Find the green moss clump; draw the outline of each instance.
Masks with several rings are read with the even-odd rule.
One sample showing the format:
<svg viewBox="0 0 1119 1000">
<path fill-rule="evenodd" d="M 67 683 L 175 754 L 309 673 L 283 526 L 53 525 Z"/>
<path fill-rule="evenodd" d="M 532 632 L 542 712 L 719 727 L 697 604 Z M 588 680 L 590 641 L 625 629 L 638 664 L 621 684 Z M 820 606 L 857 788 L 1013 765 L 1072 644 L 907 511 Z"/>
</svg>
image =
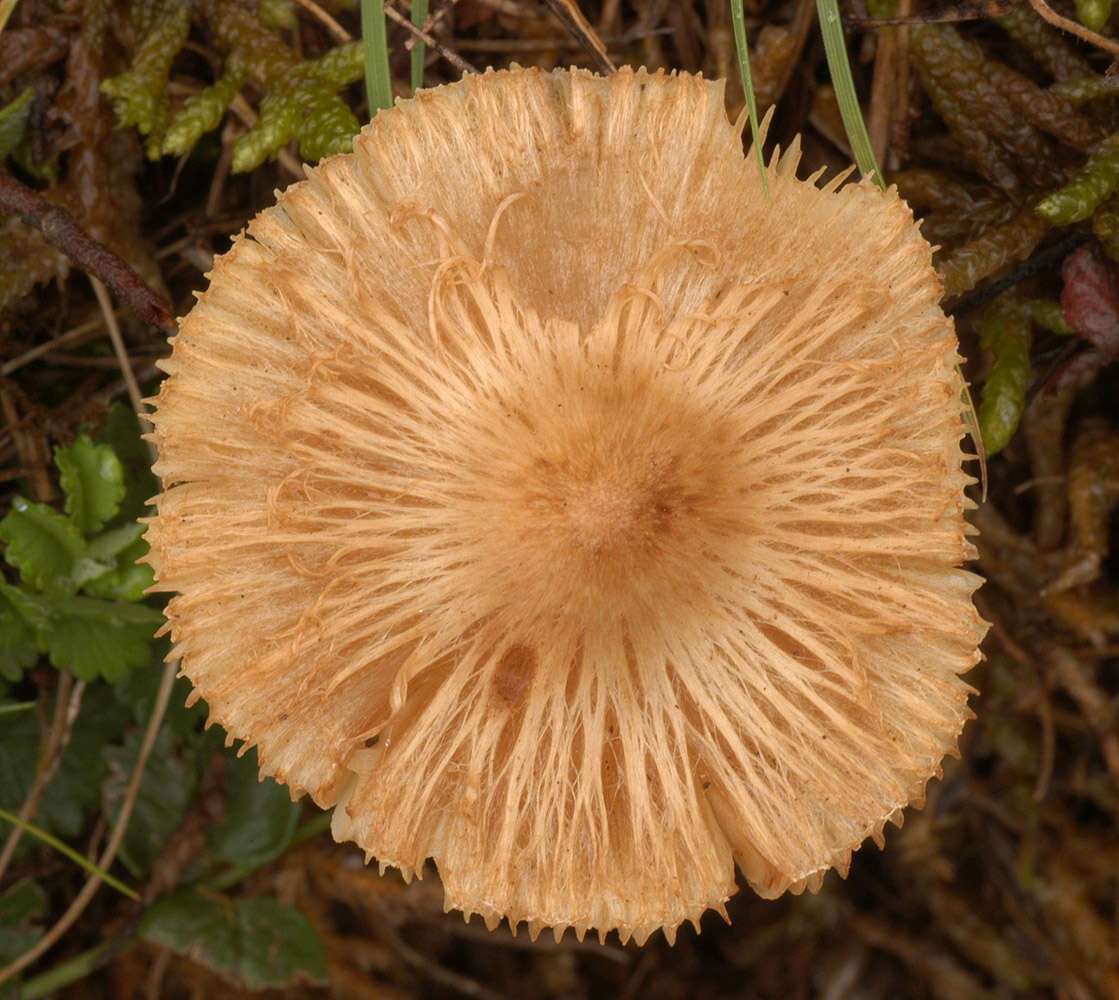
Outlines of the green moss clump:
<svg viewBox="0 0 1119 1000">
<path fill-rule="evenodd" d="M 295 5 L 289 0 L 264 0 L 255 13 L 233 0 L 198 0 L 197 4 L 162 5 L 140 0 L 132 8 L 132 25 L 141 39 L 129 71 L 104 81 L 101 89 L 112 98 L 120 123 L 134 126 L 148 138 L 148 156 L 185 155 L 202 136 L 219 125 L 230 103 L 248 82 L 261 94 L 259 120 L 234 144 L 233 169 L 238 172 L 253 170 L 293 139 L 298 140 L 303 157 L 310 160 L 348 150 L 360 123 L 336 92 L 363 77 L 361 44 L 356 42 L 333 48 L 317 59 L 301 59 L 285 42 L 279 31 L 295 27 Z M 225 64 L 219 78 L 171 113 L 166 89 L 171 66 L 191 30 L 193 18 L 208 28 L 214 45 L 225 54 Z"/>
<path fill-rule="evenodd" d="M 1031 322 L 1027 311 L 1011 296 L 1003 295 L 986 312 L 980 324 L 980 347 L 995 353 L 994 364 L 984 384 L 978 415 L 980 430 L 987 455 L 992 456 L 1006 447 L 1016 431 L 1024 409 L 1026 393 L 1031 373 L 1030 354 L 1032 339 Z"/>
<path fill-rule="evenodd" d="M 103 80 L 100 90 L 112 99 L 115 112 L 122 125 L 133 125 L 148 138 L 148 154 L 153 158 L 159 154 L 168 119 L 169 105 L 166 91 L 173 60 L 187 40 L 191 24 L 190 6 L 183 4 L 167 4 L 159 13 L 140 43 L 129 72 Z"/>
<path fill-rule="evenodd" d="M 1037 213 L 1054 226 L 1066 226 L 1089 218 L 1103 202 L 1111 196 L 1119 185 L 1119 132 L 1111 135 L 1098 145 L 1072 182 L 1042 199 L 1037 206 Z"/>
</svg>

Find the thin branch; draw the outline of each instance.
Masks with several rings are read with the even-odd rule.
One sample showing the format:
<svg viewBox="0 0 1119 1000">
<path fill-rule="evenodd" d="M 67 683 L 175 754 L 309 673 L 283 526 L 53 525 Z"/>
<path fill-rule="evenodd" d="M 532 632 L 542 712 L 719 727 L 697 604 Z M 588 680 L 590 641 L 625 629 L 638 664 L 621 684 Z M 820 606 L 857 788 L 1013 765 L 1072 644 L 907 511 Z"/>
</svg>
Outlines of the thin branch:
<svg viewBox="0 0 1119 1000">
<path fill-rule="evenodd" d="M 99 335 L 105 324 L 102 316 L 99 315 L 66 331 L 53 339 L 35 346 L 0 366 L 0 375 L 7 376 L 29 363 L 64 346 L 73 346 Z"/>
<path fill-rule="evenodd" d="M 96 277 L 90 275 L 89 278 L 103 315 L 116 358 L 126 384 L 132 408 L 140 419 L 144 419 L 143 399 L 121 334 L 121 330 L 105 287 Z M 157 457 L 153 443 L 147 442 L 153 465 Z"/>
<path fill-rule="evenodd" d="M 1030 5 L 1039 16 L 1050 24 L 1071 34 L 1090 44 L 1110 53 L 1114 56 L 1119 56 L 1119 43 L 1076 22 L 1059 14 L 1050 7 L 1046 0 L 1030 0 Z"/>
<path fill-rule="evenodd" d="M 88 273 L 100 279 L 143 320 L 165 330 L 173 330 L 173 318 L 168 304 L 142 280 L 133 268 L 114 252 L 85 232 L 68 212 L 48 201 L 35 191 L 11 177 L 0 176 L 0 209 L 14 213 L 26 224 L 40 231 L 45 239 L 64 253 Z"/>
<path fill-rule="evenodd" d="M 616 72 L 616 66 L 610 58 L 603 43 L 594 28 L 586 19 L 574 0 L 544 0 L 546 5 L 569 33 L 578 40 L 589 55 L 600 73 L 607 75 Z"/>
<path fill-rule="evenodd" d="M 297 0 L 298 3 L 324 25 L 327 30 L 335 40 L 344 44 L 353 40 L 353 36 L 335 19 L 314 0 Z"/>
<path fill-rule="evenodd" d="M 411 33 L 415 40 L 422 42 L 437 52 L 443 58 L 462 73 L 478 73 L 477 69 L 451 49 L 444 45 L 426 30 L 413 24 L 410 19 L 402 15 L 392 7 L 385 7 L 385 15 L 396 24 Z M 428 23 L 433 23 L 435 19 L 431 18 Z"/>
</svg>

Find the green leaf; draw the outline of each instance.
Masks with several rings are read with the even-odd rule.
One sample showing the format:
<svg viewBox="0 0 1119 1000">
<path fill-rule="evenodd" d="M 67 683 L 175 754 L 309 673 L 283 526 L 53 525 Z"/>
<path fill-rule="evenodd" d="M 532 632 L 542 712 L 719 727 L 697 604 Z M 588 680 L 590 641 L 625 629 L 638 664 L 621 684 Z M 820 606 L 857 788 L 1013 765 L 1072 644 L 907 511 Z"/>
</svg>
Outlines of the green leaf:
<svg viewBox="0 0 1119 1000">
<path fill-rule="evenodd" d="M 89 556 L 85 543 L 76 525 L 68 518 L 44 504 L 32 503 L 21 497 L 15 497 L 12 502 L 12 509 L 0 522 L 0 539 L 7 543 L 6 559 L 19 570 L 25 583 L 51 596 L 71 596 L 85 582 L 105 572 L 111 565 L 97 562 Z"/>
<path fill-rule="evenodd" d="M 65 509 L 83 535 L 93 534 L 116 515 L 125 494 L 124 469 L 110 445 L 94 443 L 87 435 L 80 435 L 68 447 L 56 447 L 54 453 L 55 460 L 60 472 L 60 482 L 66 497 Z"/>
<path fill-rule="evenodd" d="M 303 978 L 322 983 L 328 982 L 325 948 L 312 924 L 298 910 L 274 899 L 260 897 L 242 900 L 235 906 L 242 957 L 240 977 L 249 989 L 275 988 Z"/>
<path fill-rule="evenodd" d="M 100 535 L 89 541 L 89 551 L 98 559 L 115 559 L 115 567 L 83 585 L 83 592 L 91 596 L 135 602 L 140 601 L 149 587 L 154 583 L 154 573 L 148 564 L 138 564 L 137 560 L 146 555 L 150 547 L 141 536 L 146 526 L 137 522 L 131 522 Z"/>
<path fill-rule="evenodd" d="M 79 837 L 89 815 L 99 807 L 101 802 L 101 787 L 108 769 L 104 757 L 104 749 L 122 740 L 131 720 L 126 710 L 119 703 L 111 687 L 104 684 L 94 684 L 87 687 L 83 696 L 79 715 L 59 768 L 44 795 L 35 821 L 57 835 L 68 838 Z"/>
<path fill-rule="evenodd" d="M 0 110 L 0 161 L 14 152 L 25 136 L 34 94 L 34 87 L 28 86 L 21 94 Z"/>
<path fill-rule="evenodd" d="M 88 550 L 91 557 L 105 562 L 115 560 L 121 553 L 136 542 L 143 534 L 146 526 L 138 522 L 131 521 L 88 540 Z"/>
<path fill-rule="evenodd" d="M 114 403 L 99 434 L 100 443 L 110 445 L 125 469 L 126 496 L 121 503 L 118 516 L 131 521 L 144 514 L 149 500 L 159 492 L 159 482 L 151 471 L 151 457 L 145 442 L 141 439 L 142 430 L 139 420 L 131 408 L 121 403 Z"/>
<path fill-rule="evenodd" d="M 34 774 L 38 755 L 39 727 L 35 713 L 22 713 L 4 718 L 3 732 L 4 738 L 0 742 L 0 806 L 17 812 L 26 796 Z M 41 815 L 38 821 L 43 822 Z"/>
<path fill-rule="evenodd" d="M 110 682 L 119 681 L 132 669 L 152 664 L 155 659 L 151 646 L 154 633 L 164 620 L 161 612 L 146 605 L 77 596 L 58 601 L 54 604 L 44 640 L 52 664 L 59 669 L 69 669 L 78 679 L 91 680 L 99 676 Z"/>
<path fill-rule="evenodd" d="M 14 884 L 0 895 L 0 965 L 6 965 L 35 944 L 44 931 L 34 923 L 48 913 L 48 901 L 46 893 L 37 883 L 24 879 Z"/>
<path fill-rule="evenodd" d="M 143 938 L 168 948 L 216 971 L 234 977 L 239 960 L 235 931 L 236 925 L 232 905 L 216 899 L 204 897 L 192 889 L 183 889 L 157 900 L 146 912 L 141 922 L 140 933 Z"/>
<path fill-rule="evenodd" d="M 207 897 L 190 889 L 179 891 L 156 902 L 146 913 L 139 930 L 143 937 L 196 961 L 250 989 L 277 989 L 289 986 L 300 979 L 320 983 L 328 982 L 324 945 L 313 926 L 299 911 L 274 899 L 254 898 L 233 902 Z"/>
<path fill-rule="evenodd" d="M 85 691 L 69 743 L 56 773 L 43 795 L 35 820 L 39 826 L 62 838 L 75 838 L 85 826 L 87 815 L 100 805 L 100 787 L 107 769 L 102 754 L 104 747 L 121 738 L 125 726 L 131 723 L 131 716 L 107 685 L 91 685 Z M 3 738 L 0 742 L 0 807 L 17 812 L 26 796 L 37 766 L 40 736 L 36 713 L 24 712 L 3 718 Z M 20 849 L 30 850 L 34 843 L 25 837 Z M 48 719 L 53 711 L 53 703 L 44 708 Z"/>
<path fill-rule="evenodd" d="M 121 600 L 131 602 L 140 601 L 154 582 L 154 573 L 148 564 L 136 564 L 135 559 L 121 558 L 121 566 L 94 579 L 84 586 L 83 591 L 90 596 L 113 600 Z M 137 559 L 148 551 L 146 543 L 140 540 L 134 549 L 125 550 L 130 553 L 134 552 Z"/>
<path fill-rule="evenodd" d="M 40 649 L 37 639 L 37 628 L 46 621 L 42 601 L 14 586 L 0 582 L 0 677 L 13 682 L 20 680 L 24 671 L 37 661 Z"/>
<path fill-rule="evenodd" d="M 168 839 L 180 825 L 194 796 L 198 781 L 197 763 L 189 747 L 177 746 L 174 732 L 166 724 L 161 727 L 144 773 L 129 825 L 122 842 L 119 858 L 133 875 L 139 877 L 146 875 Z M 103 809 L 109 816 L 118 813 L 138 755 L 142 733 L 138 730 L 128 733 L 122 746 L 109 746 L 102 751 L 109 770 L 102 789 Z"/>
<path fill-rule="evenodd" d="M 260 779 L 256 750 L 254 748 L 238 759 L 231 751 L 226 756 L 229 807 L 224 821 L 211 832 L 211 847 L 220 857 L 236 866 L 247 868 L 259 867 L 283 853 L 291 843 L 301 814 L 301 804 L 292 801 L 288 790 L 270 778 Z"/>
</svg>

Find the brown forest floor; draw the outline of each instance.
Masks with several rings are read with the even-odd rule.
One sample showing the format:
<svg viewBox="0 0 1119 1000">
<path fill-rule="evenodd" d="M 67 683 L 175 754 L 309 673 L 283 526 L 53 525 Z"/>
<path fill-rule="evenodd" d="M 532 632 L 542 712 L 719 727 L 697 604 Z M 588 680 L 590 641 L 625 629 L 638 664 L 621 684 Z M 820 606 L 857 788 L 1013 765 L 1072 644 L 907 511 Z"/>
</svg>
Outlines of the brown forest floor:
<svg viewBox="0 0 1119 1000">
<path fill-rule="evenodd" d="M 765 902 L 744 889 L 729 904 L 730 926 L 708 913 L 700 936 L 685 927 L 672 948 L 658 934 L 644 947 L 510 936 L 445 913 L 435 877 L 407 886 L 362 865 L 359 852 L 320 836 L 292 850 L 233 890 L 245 894 L 268 892 L 299 906 L 325 937 L 333 985 L 249 995 L 204 967 L 147 943 L 105 957 L 99 968 L 60 996 L 121 998 L 268 995 L 351 998 L 456 997 L 723 997 L 986 1000 L 1015 997 L 1119 998 L 1119 565 L 1108 553 L 1118 527 L 1109 507 L 1119 495 L 1119 366 L 1100 366 L 1077 380 L 1046 375 L 1063 342 L 1035 327 L 1031 380 L 1050 380 L 1033 398 L 1021 431 L 989 464 L 989 496 L 979 511 L 983 615 L 993 623 L 983 663 L 970 674 L 976 715 L 922 811 L 908 810 L 903 830 L 889 830 L 885 852 L 863 848 L 845 881 L 830 873 L 820 893 Z M 1037 224 L 1032 205 L 1070 176 L 1100 139 L 1119 128 L 1119 100 L 1105 95 L 1086 102 L 1041 102 L 1062 80 L 1105 79 L 1109 55 L 1042 27 L 1029 7 L 915 12 L 966 18 L 954 24 L 851 28 L 849 50 L 878 158 L 925 222 L 956 317 L 970 382 L 981 391 L 994 358 L 980 347 L 977 289 L 1004 275 L 1034 300 L 1061 296 L 1061 265 L 1076 244 L 1092 238 L 1114 256 L 1119 205 L 1106 202 L 1084 223 L 1051 228 Z M 38 94 L 32 125 L 40 160 L 61 157 L 62 174 L 36 183 L 135 266 L 183 313 L 216 252 L 292 178 L 299 147 L 247 174 L 231 174 L 229 148 L 262 96 L 248 85 L 241 110 L 209 136 L 207 156 L 146 160 L 133 129 L 118 130 L 98 83 L 128 65 L 134 49 L 125 4 L 111 5 L 107 49 L 82 68 L 72 48 L 93 3 L 22 0 L 0 41 L 0 105 L 33 82 Z M 1 480 L 39 500 L 56 500 L 49 455 L 83 421 L 98 423 L 124 390 L 89 283 L 77 268 L 60 277 L 58 261 L 0 213 L 0 286 L 21 288 L 0 314 Z M 851 162 L 809 0 L 750 0 L 747 10 L 759 104 L 777 107 L 769 143 L 804 135 L 805 164 L 837 171 Z M 737 78 L 728 6 L 719 0 L 593 0 L 582 9 L 613 61 Z M 536 0 L 433 0 L 430 30 L 443 46 L 476 66 L 594 64 L 584 45 Z M 40 969 L 78 953 L 137 918 L 124 901 L 104 891 Z M 200 19 L 171 69 L 171 98 L 179 101 L 212 80 L 215 38 Z M 167 349 L 163 333 L 120 311 L 137 380 L 150 392 Z M 323 52 L 332 38 L 308 3 L 285 38 L 301 52 Z M 390 34 L 395 82 L 405 92 L 408 32 L 395 26 Z M 428 58 L 427 84 L 455 80 L 459 71 L 436 52 Z M 357 14 L 327 3 L 345 30 L 358 34 Z M 51 911 L 60 914 L 76 881 L 57 887 Z M 360 120 L 366 114 L 359 86 L 344 92 Z M 729 85 L 728 112 L 736 116 L 743 101 L 740 85 Z M 844 12 L 866 18 L 866 3 L 856 0 Z"/>
</svg>

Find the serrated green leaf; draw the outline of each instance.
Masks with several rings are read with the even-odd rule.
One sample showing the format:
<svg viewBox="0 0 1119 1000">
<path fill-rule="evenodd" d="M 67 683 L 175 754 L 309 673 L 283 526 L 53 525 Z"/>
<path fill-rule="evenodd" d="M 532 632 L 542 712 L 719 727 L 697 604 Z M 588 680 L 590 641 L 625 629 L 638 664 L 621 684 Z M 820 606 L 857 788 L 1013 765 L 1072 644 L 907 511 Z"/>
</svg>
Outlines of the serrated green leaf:
<svg viewBox="0 0 1119 1000">
<path fill-rule="evenodd" d="M 90 558 L 84 541 L 76 525 L 68 518 L 44 504 L 32 503 L 21 497 L 12 500 L 12 509 L 0 522 L 0 537 L 7 545 L 6 560 L 18 569 L 25 583 L 51 596 L 68 596 L 74 594 L 82 583 L 106 571 L 110 566 L 99 564 Z"/>
<path fill-rule="evenodd" d="M 121 403 L 114 403 L 99 434 L 99 440 L 111 447 L 123 465 L 125 472 L 126 495 L 120 505 L 119 516 L 132 521 L 144 514 L 148 506 L 148 501 L 159 492 L 159 482 L 151 471 L 151 456 L 141 436 L 142 430 L 139 420 L 129 407 Z"/>
<path fill-rule="evenodd" d="M 241 950 L 240 978 L 249 989 L 277 988 L 301 978 L 324 983 L 328 981 L 325 948 L 316 930 L 298 910 L 275 899 L 259 897 L 239 901 L 235 907 Z"/>
<path fill-rule="evenodd" d="M 80 596 L 55 601 L 44 639 L 51 662 L 56 668 L 70 670 L 79 679 L 90 680 L 100 676 L 111 683 L 121 680 L 131 669 L 153 664 L 152 637 L 163 620 L 162 612 L 144 605 Z"/>
<path fill-rule="evenodd" d="M 139 419 L 130 407 L 117 401 L 110 408 L 107 416 L 98 436 L 99 441 L 110 446 L 121 461 L 128 467 L 134 463 L 147 466 L 149 456 L 142 438 L 142 430 Z"/>
<path fill-rule="evenodd" d="M 88 551 L 91 557 L 101 561 L 109 562 L 116 559 L 122 552 L 141 538 L 146 526 L 136 521 L 131 521 L 116 528 L 106 531 L 87 541 Z"/>
<path fill-rule="evenodd" d="M 34 665 L 41 650 L 37 638 L 37 629 L 45 620 L 42 603 L 18 588 L 5 583 L 0 583 L 0 677 L 13 682 L 20 680 L 25 670 Z"/>
<path fill-rule="evenodd" d="M 232 904 L 202 895 L 192 889 L 183 889 L 157 900 L 146 912 L 140 924 L 140 933 L 143 938 L 185 956 L 214 970 L 234 977 L 239 961 Z"/>
<path fill-rule="evenodd" d="M 18 811 L 29 790 L 35 770 L 38 753 L 39 727 L 35 713 L 22 713 L 6 718 L 4 722 L 4 738 L 0 742 L 0 807 Z"/>
<path fill-rule="evenodd" d="M 110 445 L 94 443 L 87 435 L 80 435 L 68 446 L 55 448 L 54 455 L 60 474 L 60 482 L 66 498 L 65 509 L 83 535 L 93 534 L 116 515 L 125 494 L 124 469 Z"/>
<path fill-rule="evenodd" d="M 119 554 L 116 567 L 108 572 L 86 583 L 83 588 L 83 592 L 91 596 L 107 599 L 139 602 L 154 582 L 154 574 L 149 564 L 138 564 L 137 560 L 148 552 L 148 544 L 142 539 L 138 539 Z"/>
<path fill-rule="evenodd" d="M 36 883 L 26 878 L 14 884 L 0 895 L 0 964 L 7 964 L 35 944 L 44 931 L 34 924 L 48 913 L 48 900 L 45 891 Z"/>
<path fill-rule="evenodd" d="M 0 161 L 14 152 L 25 136 L 34 94 L 34 87 L 28 86 L 23 92 L 2 109 L 0 109 Z"/>
<path fill-rule="evenodd" d="M 51 600 L 44 596 L 10 584 L 0 582 L 0 593 L 3 597 L 21 616 L 26 623 L 37 630 L 45 626 L 48 620 L 52 604 Z"/>
<path fill-rule="evenodd" d="M 131 873 L 138 877 L 146 875 L 168 839 L 181 823 L 194 796 L 198 781 L 197 762 L 190 748 L 177 744 L 172 730 L 165 723 L 160 729 L 146 767 L 129 824 L 118 856 Z M 111 816 L 118 812 L 135 764 L 141 739 L 140 730 L 127 734 L 123 746 L 107 746 L 103 752 L 108 768 L 102 791 L 103 809 Z"/>
<path fill-rule="evenodd" d="M 290 844 L 299 821 L 302 805 L 292 801 L 289 791 L 270 778 L 260 779 L 256 749 L 254 748 L 238 759 L 232 751 L 226 754 L 229 805 L 225 820 L 212 831 L 210 844 L 215 853 L 235 866 L 253 868 L 264 864 L 283 853 Z"/>
<path fill-rule="evenodd" d="M 146 939 L 189 957 L 249 989 L 279 989 L 300 980 L 325 983 L 328 979 L 324 945 L 316 930 L 299 911 L 274 899 L 254 898 L 233 902 L 204 896 L 192 890 L 182 890 L 158 901 L 147 911 L 139 931 Z"/>
<path fill-rule="evenodd" d="M 83 592 L 90 596 L 139 602 L 154 582 L 154 573 L 149 565 L 136 563 L 150 550 L 148 544 L 141 536 L 146 526 L 138 522 L 130 522 L 120 527 L 106 532 L 89 541 L 89 550 L 94 557 L 100 560 L 114 560 L 113 568 L 100 576 L 88 581 L 83 587 Z"/>
</svg>

